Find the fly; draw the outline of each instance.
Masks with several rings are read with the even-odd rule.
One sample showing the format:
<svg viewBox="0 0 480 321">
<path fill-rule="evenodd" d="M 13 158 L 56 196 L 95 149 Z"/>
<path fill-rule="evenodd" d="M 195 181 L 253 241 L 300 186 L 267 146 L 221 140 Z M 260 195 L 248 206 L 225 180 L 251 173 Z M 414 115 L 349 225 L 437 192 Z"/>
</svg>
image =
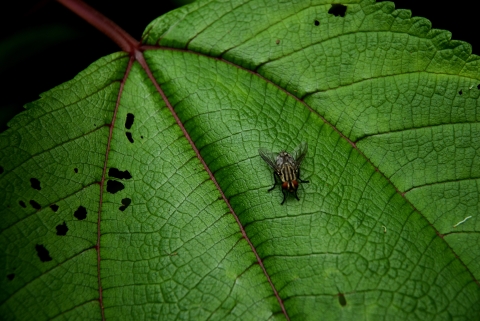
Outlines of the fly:
<svg viewBox="0 0 480 321">
<path fill-rule="evenodd" d="M 283 198 L 281 205 L 283 205 L 286 199 L 287 192 L 293 193 L 296 199 L 299 200 L 297 193 L 299 182 L 304 183 L 310 183 L 307 181 L 300 179 L 300 166 L 306 155 L 308 147 L 306 142 L 302 142 L 294 151 L 291 155 L 285 151 L 282 151 L 277 155 L 263 148 L 259 148 L 259 153 L 263 160 L 273 169 L 274 183 L 273 187 L 268 190 L 268 192 L 272 191 L 277 184 L 277 177 L 281 182 Z"/>
</svg>

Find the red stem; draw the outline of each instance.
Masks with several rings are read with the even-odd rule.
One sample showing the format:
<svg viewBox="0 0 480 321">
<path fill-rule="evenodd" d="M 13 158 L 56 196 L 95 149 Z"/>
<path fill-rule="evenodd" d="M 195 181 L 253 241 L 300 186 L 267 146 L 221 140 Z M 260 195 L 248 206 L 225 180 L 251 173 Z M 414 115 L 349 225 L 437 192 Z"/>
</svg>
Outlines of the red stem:
<svg viewBox="0 0 480 321">
<path fill-rule="evenodd" d="M 103 33 L 117 44 L 123 51 L 128 52 L 130 55 L 134 55 L 138 50 L 140 43 L 112 21 L 87 4 L 80 0 L 56 0 L 83 19 Z"/>
</svg>

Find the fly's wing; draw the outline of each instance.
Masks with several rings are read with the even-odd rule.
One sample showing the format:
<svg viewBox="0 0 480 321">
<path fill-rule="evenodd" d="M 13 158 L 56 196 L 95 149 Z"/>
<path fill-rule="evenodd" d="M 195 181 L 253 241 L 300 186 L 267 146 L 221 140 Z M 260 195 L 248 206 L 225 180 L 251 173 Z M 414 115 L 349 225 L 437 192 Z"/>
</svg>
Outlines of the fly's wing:
<svg viewBox="0 0 480 321">
<path fill-rule="evenodd" d="M 296 167 L 299 168 L 306 155 L 308 148 L 308 146 L 306 142 L 301 142 L 295 149 L 293 153 L 293 157 L 294 157 L 296 163 Z"/>
<path fill-rule="evenodd" d="M 268 150 L 264 148 L 261 148 L 258 150 L 261 157 L 272 169 L 276 171 L 277 170 L 276 163 L 276 155 Z"/>
</svg>

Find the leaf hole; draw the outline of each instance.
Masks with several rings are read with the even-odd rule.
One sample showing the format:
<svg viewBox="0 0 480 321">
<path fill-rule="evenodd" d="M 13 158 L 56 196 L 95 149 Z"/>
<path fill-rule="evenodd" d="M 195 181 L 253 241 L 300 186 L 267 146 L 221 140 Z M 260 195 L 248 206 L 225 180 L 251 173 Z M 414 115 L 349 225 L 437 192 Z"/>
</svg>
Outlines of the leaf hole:
<svg viewBox="0 0 480 321">
<path fill-rule="evenodd" d="M 37 190 L 41 190 L 40 182 L 39 180 L 35 178 L 32 178 L 30 179 L 31 187 Z"/>
<path fill-rule="evenodd" d="M 74 168 L 74 172 L 77 173 L 78 173 L 78 168 Z"/>
<path fill-rule="evenodd" d="M 336 17 L 341 16 L 339 17 L 344 17 L 347 9 L 347 7 L 341 4 L 332 4 L 330 9 L 329 9 L 328 13 L 333 15 Z"/>
<path fill-rule="evenodd" d="M 61 236 L 65 236 L 68 231 L 68 228 L 64 220 L 63 224 L 60 224 L 56 226 L 57 234 L 57 235 Z"/>
<path fill-rule="evenodd" d="M 20 206 L 24 208 L 26 208 L 26 204 L 22 201 L 20 199 L 19 204 Z"/>
<path fill-rule="evenodd" d="M 34 200 L 30 200 L 29 202 L 30 204 L 33 208 L 38 210 L 41 209 L 41 205 L 35 201 Z"/>
<path fill-rule="evenodd" d="M 126 135 L 128 139 L 130 142 L 130 143 L 134 143 L 134 142 L 131 132 L 126 132 Z"/>
<path fill-rule="evenodd" d="M 120 182 L 112 180 L 108 180 L 107 183 L 107 192 L 114 194 L 124 189 L 125 188 L 124 184 L 123 184 Z"/>
<path fill-rule="evenodd" d="M 11 281 L 15 278 L 15 274 L 13 273 L 9 274 L 8 273 L 7 278 Z"/>
<path fill-rule="evenodd" d="M 347 305 L 347 302 L 345 298 L 344 294 L 340 293 L 338 295 L 338 299 L 340 304 L 342 307 Z"/>
<path fill-rule="evenodd" d="M 1 175 L 4 171 L 4 169 L 1 165 L 0 167 L 0 173 Z"/>
<path fill-rule="evenodd" d="M 477 89 L 480 90 L 480 83 L 478 86 L 477 84 Z"/>
<path fill-rule="evenodd" d="M 142 140 L 144 137 L 142 136 L 144 135 L 140 136 Z"/>
<path fill-rule="evenodd" d="M 120 179 L 131 179 L 132 177 L 128 170 L 122 171 L 121 171 L 116 168 L 110 168 L 108 174 L 110 177 L 114 177 Z"/>
<path fill-rule="evenodd" d="M 134 121 L 134 115 L 132 113 L 128 113 L 126 119 L 125 125 L 126 129 L 131 129 L 132 126 Z"/>
<path fill-rule="evenodd" d="M 57 212 L 59 208 L 59 206 L 55 204 L 51 204 L 53 205 L 50 205 L 50 208 L 55 212 Z"/>
<path fill-rule="evenodd" d="M 464 94 L 463 93 L 463 91 L 461 90 L 457 93 L 460 95 Z"/>
<path fill-rule="evenodd" d="M 314 24 L 315 26 L 319 26 L 320 24 L 321 23 L 317 20 L 314 20 Z"/>
<path fill-rule="evenodd" d="M 35 248 L 37 252 L 37 254 L 41 261 L 44 262 L 51 261 L 52 259 L 50 255 L 49 256 L 49 252 L 43 245 L 39 244 L 36 244 Z"/>
<path fill-rule="evenodd" d="M 131 203 L 131 199 L 129 198 L 124 198 L 124 200 L 123 198 L 121 202 L 122 204 L 123 205 L 119 207 L 119 210 L 123 212 Z"/>
<path fill-rule="evenodd" d="M 87 211 L 85 207 L 81 206 L 79 206 L 77 210 L 74 213 L 74 217 L 75 217 L 79 220 L 84 220 L 87 216 Z"/>
</svg>

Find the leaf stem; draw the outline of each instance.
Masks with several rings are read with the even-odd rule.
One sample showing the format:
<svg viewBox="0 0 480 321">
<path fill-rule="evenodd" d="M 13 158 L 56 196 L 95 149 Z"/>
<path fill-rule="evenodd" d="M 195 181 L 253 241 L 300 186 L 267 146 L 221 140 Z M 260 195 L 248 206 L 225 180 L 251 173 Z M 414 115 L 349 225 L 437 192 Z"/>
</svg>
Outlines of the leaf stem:
<svg viewBox="0 0 480 321">
<path fill-rule="evenodd" d="M 124 30 L 112 21 L 81 0 L 56 0 L 83 19 L 103 33 L 117 44 L 123 51 L 127 52 L 131 55 L 134 55 L 138 50 L 140 43 L 131 36 Z"/>
</svg>

